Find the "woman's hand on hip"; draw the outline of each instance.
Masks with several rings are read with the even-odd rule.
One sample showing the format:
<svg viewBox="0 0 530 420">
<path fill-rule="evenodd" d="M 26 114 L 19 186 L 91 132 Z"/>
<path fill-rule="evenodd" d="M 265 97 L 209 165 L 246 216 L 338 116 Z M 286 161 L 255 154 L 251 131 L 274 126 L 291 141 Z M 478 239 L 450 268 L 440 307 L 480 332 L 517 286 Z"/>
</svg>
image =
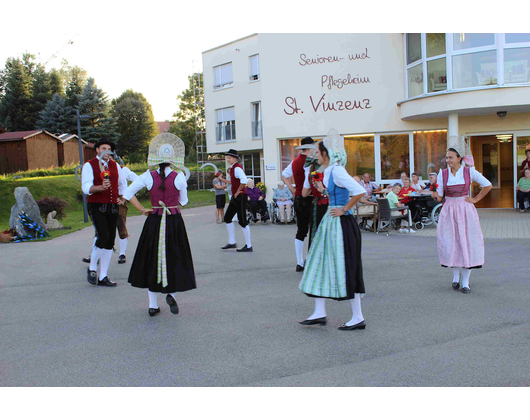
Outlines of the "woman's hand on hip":
<svg viewBox="0 0 530 420">
<path fill-rule="evenodd" d="M 343 208 L 334 208 L 330 210 L 330 215 L 334 217 L 344 216 L 343 215 L 345 214 L 342 209 Z"/>
<path fill-rule="evenodd" d="M 465 200 L 467 202 L 473 204 L 477 203 L 479 201 L 475 198 L 470 197 L 466 197 Z"/>
</svg>

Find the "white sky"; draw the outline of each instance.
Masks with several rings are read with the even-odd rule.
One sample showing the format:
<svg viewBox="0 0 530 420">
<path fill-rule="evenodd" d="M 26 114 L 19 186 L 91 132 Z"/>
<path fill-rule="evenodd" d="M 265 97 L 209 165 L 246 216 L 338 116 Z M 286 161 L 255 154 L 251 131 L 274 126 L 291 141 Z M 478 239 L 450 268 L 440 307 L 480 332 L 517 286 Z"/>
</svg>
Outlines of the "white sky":
<svg viewBox="0 0 530 420">
<path fill-rule="evenodd" d="M 69 65 L 80 67 L 87 71 L 88 77 L 94 78 L 96 85 L 108 95 L 109 101 L 120 96 L 125 90 L 130 89 L 143 94 L 152 107 L 156 121 L 171 120 L 174 113 L 178 111 L 177 96 L 189 87 L 188 78 L 194 71 L 202 72 L 202 52 L 251 34 L 237 33 L 187 33 L 153 34 L 135 33 L 131 34 L 115 33 L 108 34 L 92 33 L 29 33 L 0 33 L 0 69 L 4 69 L 7 58 L 22 58 L 22 54 L 27 52 L 35 55 L 40 63 L 46 63 L 46 70 L 59 69 L 63 58 L 68 60 Z"/>
</svg>

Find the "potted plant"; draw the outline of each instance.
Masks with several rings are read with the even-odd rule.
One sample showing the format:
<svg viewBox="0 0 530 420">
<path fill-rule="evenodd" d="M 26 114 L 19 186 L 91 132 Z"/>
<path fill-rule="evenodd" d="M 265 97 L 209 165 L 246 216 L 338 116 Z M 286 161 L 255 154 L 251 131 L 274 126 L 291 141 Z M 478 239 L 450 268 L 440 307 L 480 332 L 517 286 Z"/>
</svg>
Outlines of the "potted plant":
<svg viewBox="0 0 530 420">
<path fill-rule="evenodd" d="M 0 241 L 4 243 L 5 243 L 9 242 L 13 240 L 16 234 L 16 233 L 15 229 L 7 229 L 9 230 L 5 230 L 0 233 Z"/>
</svg>

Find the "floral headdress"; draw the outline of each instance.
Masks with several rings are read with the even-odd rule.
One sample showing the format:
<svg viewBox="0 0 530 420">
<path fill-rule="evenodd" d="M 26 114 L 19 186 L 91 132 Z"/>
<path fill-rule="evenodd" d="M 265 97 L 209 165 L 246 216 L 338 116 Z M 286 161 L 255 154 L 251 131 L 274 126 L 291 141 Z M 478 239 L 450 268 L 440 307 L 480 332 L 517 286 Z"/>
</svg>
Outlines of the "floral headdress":
<svg viewBox="0 0 530 420">
<path fill-rule="evenodd" d="M 457 152 L 462 158 L 462 162 L 466 165 L 470 167 L 474 167 L 474 160 L 469 149 L 469 147 L 464 140 L 456 136 L 449 136 L 448 141 L 447 139 L 448 148 L 452 148 L 457 151 Z"/>
<path fill-rule="evenodd" d="M 185 149 L 184 142 L 177 136 L 171 133 L 164 133 L 156 136 L 152 139 L 149 145 L 148 166 L 155 166 L 164 163 L 169 163 L 177 172 L 183 169 L 184 165 Z"/>
</svg>

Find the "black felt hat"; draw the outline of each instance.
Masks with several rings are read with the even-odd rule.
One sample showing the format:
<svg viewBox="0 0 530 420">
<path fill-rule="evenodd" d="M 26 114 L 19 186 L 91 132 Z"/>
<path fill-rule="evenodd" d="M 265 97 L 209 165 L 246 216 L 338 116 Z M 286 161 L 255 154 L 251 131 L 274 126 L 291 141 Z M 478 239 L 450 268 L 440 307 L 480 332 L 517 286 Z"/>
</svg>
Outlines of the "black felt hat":
<svg viewBox="0 0 530 420">
<path fill-rule="evenodd" d="M 310 137 L 306 137 L 302 139 L 301 143 L 302 144 L 294 149 L 315 149 L 317 148 L 315 143 L 313 139 Z"/>
<path fill-rule="evenodd" d="M 229 149 L 229 151 L 222 154 L 227 155 L 234 157 L 238 159 L 240 159 L 240 158 L 237 151 L 233 149 Z"/>
<path fill-rule="evenodd" d="M 100 146 L 105 144 L 110 145 L 112 151 L 114 152 L 115 150 L 115 144 L 109 140 L 105 138 L 101 139 L 95 144 L 94 149 L 99 148 Z"/>
</svg>

